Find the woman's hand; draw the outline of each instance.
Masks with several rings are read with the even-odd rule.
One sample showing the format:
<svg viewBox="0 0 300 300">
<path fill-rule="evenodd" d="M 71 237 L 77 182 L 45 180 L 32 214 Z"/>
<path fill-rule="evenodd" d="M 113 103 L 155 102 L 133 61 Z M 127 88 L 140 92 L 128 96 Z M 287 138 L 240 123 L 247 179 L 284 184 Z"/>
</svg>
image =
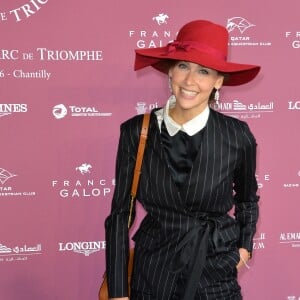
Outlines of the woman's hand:
<svg viewBox="0 0 300 300">
<path fill-rule="evenodd" d="M 240 256 L 240 260 L 236 267 L 238 271 L 243 267 L 246 266 L 244 267 L 250 268 L 247 263 L 248 262 L 250 258 L 250 254 L 248 250 L 243 248 L 240 248 L 239 251 Z"/>
</svg>

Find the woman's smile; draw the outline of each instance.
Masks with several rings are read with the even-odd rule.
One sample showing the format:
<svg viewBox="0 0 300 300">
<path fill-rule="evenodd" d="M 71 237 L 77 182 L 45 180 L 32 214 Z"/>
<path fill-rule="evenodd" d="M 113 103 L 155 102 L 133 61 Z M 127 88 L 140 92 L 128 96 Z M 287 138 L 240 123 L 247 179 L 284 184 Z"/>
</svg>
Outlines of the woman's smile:
<svg viewBox="0 0 300 300">
<path fill-rule="evenodd" d="M 180 91 L 182 95 L 187 97 L 190 98 L 195 98 L 193 97 L 197 96 L 198 92 L 190 90 L 188 90 L 184 88 L 180 88 Z"/>
</svg>

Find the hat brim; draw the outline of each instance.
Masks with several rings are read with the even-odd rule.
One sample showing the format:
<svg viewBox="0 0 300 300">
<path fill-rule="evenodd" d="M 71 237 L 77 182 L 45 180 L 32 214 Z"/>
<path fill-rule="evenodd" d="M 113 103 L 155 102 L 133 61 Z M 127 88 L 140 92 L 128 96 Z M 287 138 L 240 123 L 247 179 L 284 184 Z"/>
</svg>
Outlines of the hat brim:
<svg viewBox="0 0 300 300">
<path fill-rule="evenodd" d="M 191 49 L 187 52 L 186 50 L 180 50 L 169 53 L 167 51 L 167 47 L 160 47 L 156 48 L 140 49 L 135 50 L 136 55 L 134 69 L 138 70 L 146 67 L 151 66 L 159 71 L 167 74 L 170 66 L 170 61 L 179 60 L 192 62 L 218 71 L 222 73 L 228 74 L 228 78 L 224 81 L 223 85 L 232 86 L 244 84 L 254 79 L 260 70 L 260 66 L 255 65 L 243 64 L 228 62 L 222 59 L 214 57 L 206 53 L 201 53 L 195 49 Z"/>
</svg>

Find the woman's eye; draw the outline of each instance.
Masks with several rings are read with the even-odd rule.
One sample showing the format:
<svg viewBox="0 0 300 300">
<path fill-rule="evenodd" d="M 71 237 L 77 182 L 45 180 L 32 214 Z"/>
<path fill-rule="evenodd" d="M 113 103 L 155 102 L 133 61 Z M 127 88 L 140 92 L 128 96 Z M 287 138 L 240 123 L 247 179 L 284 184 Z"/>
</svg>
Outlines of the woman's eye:
<svg viewBox="0 0 300 300">
<path fill-rule="evenodd" d="M 178 68 L 182 69 L 186 69 L 187 68 L 187 64 L 183 63 L 179 63 L 178 66 Z"/>
<path fill-rule="evenodd" d="M 200 74 L 207 75 L 209 74 L 209 71 L 206 69 L 200 69 L 199 72 Z"/>
</svg>

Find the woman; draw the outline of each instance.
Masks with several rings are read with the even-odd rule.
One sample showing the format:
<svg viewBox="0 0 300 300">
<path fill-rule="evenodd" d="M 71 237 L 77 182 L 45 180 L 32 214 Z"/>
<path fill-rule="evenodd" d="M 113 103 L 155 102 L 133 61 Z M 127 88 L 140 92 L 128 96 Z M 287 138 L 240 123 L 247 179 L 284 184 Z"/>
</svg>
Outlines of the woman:
<svg viewBox="0 0 300 300">
<path fill-rule="evenodd" d="M 251 81 L 260 70 L 260 66 L 231 63 L 227 61 L 228 32 L 225 28 L 209 21 L 197 20 L 184 25 L 179 32 L 176 40 L 165 47 L 148 49 L 136 50 L 135 70 L 150 66 L 168 75 L 172 94 L 164 107 L 151 112 L 151 116 L 148 136 L 137 198 L 143 206 L 147 213 L 133 238 L 135 242 L 135 255 L 130 299 L 182 300 L 203 299 L 242 299 L 240 287 L 237 281 L 237 270 L 246 265 L 251 253 L 258 215 L 257 183 L 255 178 L 256 156 L 256 142 L 246 123 L 217 112 L 209 107 L 210 98 L 218 99 L 219 89 L 224 85 L 239 85 Z M 136 116 L 122 124 L 117 158 L 116 175 L 116 186 L 113 198 L 111 212 L 105 222 L 107 245 L 106 257 L 108 281 L 110 299 L 128 299 L 127 278 L 128 236 L 127 222 L 129 211 L 129 196 L 141 124 L 143 116 Z M 235 206 L 235 217 L 228 215 Z"/>
</svg>

